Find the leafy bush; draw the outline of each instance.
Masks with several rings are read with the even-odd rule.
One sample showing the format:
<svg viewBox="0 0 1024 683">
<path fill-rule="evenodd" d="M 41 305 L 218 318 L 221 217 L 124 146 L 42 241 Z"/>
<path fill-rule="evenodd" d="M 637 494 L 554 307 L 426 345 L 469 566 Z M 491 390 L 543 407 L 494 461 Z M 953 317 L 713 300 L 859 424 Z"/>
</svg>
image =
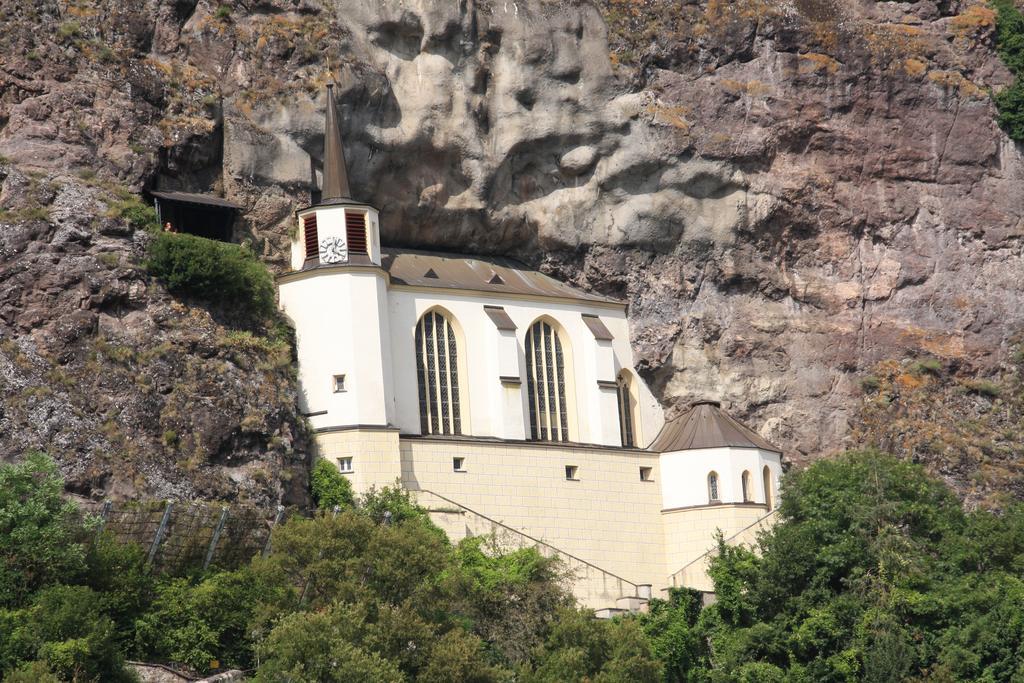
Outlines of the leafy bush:
<svg viewBox="0 0 1024 683">
<path fill-rule="evenodd" d="M 1019 142 L 1024 142 L 1024 76 L 1018 76 L 1016 80 L 1012 85 L 996 95 L 995 100 L 999 111 L 998 123 L 1011 138 Z"/>
<path fill-rule="evenodd" d="M 107 215 L 113 218 L 122 218 L 131 225 L 134 229 L 156 231 L 159 227 L 155 209 L 131 194 L 126 199 L 122 199 L 110 205 Z"/>
<path fill-rule="evenodd" d="M 329 510 L 337 506 L 341 508 L 351 508 L 354 504 L 354 495 L 348 478 L 341 474 L 337 467 L 323 458 L 317 460 L 311 472 L 311 487 L 314 500 L 318 508 L 322 510 Z"/>
<path fill-rule="evenodd" d="M 46 585 L 80 575 L 85 570 L 85 546 L 80 542 L 81 528 L 76 506 L 62 498 L 63 481 L 54 462 L 41 452 L 30 452 L 20 464 L 0 464 L 0 606 L 21 606 L 32 592 Z"/>
<path fill-rule="evenodd" d="M 81 582 L 99 594 L 103 613 L 111 617 L 115 624 L 117 641 L 128 644 L 134 636 L 134 621 L 149 610 L 155 592 L 156 578 L 145 564 L 146 550 L 135 544 L 121 543 L 108 533 L 103 533 L 94 538 L 88 549 L 86 557 L 86 570 Z"/>
<path fill-rule="evenodd" d="M 275 287 L 270 273 L 249 248 L 243 246 L 211 240 L 189 234 L 159 233 L 150 244 L 147 266 L 151 274 L 163 282 L 171 292 L 198 298 L 254 321 L 265 321 L 273 315 L 275 310 Z"/>
<path fill-rule="evenodd" d="M 280 577 L 268 581 L 271 574 L 261 573 L 248 567 L 235 571 L 215 573 L 198 583 L 186 578 L 168 579 L 159 584 L 152 606 L 136 623 L 135 648 L 141 655 L 185 664 L 197 671 L 208 671 L 213 661 L 219 661 L 223 666 L 250 668 L 253 664 L 253 640 L 249 632 L 250 626 L 258 620 L 262 604 L 275 602 L 289 590 Z"/>
<path fill-rule="evenodd" d="M 636 683 L 660 683 L 663 679 L 663 667 L 651 654 L 649 645 L 635 620 L 621 620 L 611 621 L 594 619 L 592 615 L 578 610 L 564 609 L 559 612 L 545 644 L 537 654 L 536 665 L 522 669 L 520 679 L 525 683 L 597 682 L 610 683 L 625 681 Z"/>
<path fill-rule="evenodd" d="M 123 655 L 114 637 L 114 622 L 102 612 L 100 595 L 85 586 L 54 585 L 38 592 L 29 607 L 9 614 L 4 621 L 8 632 L 4 633 L 4 626 L 0 627 L 0 662 L 37 661 L 45 662 L 47 668 L 63 680 L 79 680 L 130 681 L 135 679 L 125 670 Z"/>
<path fill-rule="evenodd" d="M 46 662 L 40 661 L 33 661 L 25 664 L 16 669 L 8 672 L 2 680 L 6 683 L 61 683 L 60 679 L 53 674 Z"/>
<path fill-rule="evenodd" d="M 424 510 L 412 503 L 409 493 L 404 489 L 397 485 L 380 488 L 372 487 L 362 498 L 360 502 L 360 509 L 377 523 L 383 523 L 387 518 L 392 524 L 409 519 L 426 519 L 426 514 Z"/>
<path fill-rule="evenodd" d="M 261 667 L 255 680 L 259 682 L 276 683 L 280 681 L 320 681 L 324 683 L 347 683 L 351 681 L 378 681 L 382 683 L 401 683 L 406 680 L 395 664 L 353 643 L 361 634 L 361 620 L 353 619 L 352 609 L 345 605 L 338 605 L 328 611 L 295 613 L 284 617 L 269 635 L 261 648 L 263 654 Z"/>
</svg>

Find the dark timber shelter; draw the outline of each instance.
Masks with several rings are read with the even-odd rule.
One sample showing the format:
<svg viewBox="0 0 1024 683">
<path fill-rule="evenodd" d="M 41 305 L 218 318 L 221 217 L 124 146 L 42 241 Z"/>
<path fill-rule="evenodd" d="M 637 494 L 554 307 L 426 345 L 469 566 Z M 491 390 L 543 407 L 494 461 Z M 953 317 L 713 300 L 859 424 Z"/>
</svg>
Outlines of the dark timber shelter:
<svg viewBox="0 0 1024 683">
<path fill-rule="evenodd" d="M 231 241 L 233 225 L 236 213 L 242 206 L 219 197 L 202 194 L 179 192 L 152 191 L 150 194 L 154 197 L 157 216 L 162 228 L 169 222 L 174 231 L 226 242 Z"/>
</svg>

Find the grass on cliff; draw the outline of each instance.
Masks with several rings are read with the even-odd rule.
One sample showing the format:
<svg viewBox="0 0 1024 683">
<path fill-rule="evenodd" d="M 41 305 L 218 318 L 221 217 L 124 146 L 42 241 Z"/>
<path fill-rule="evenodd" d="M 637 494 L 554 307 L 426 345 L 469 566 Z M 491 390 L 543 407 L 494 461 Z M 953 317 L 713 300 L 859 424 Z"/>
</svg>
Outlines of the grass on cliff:
<svg viewBox="0 0 1024 683">
<path fill-rule="evenodd" d="M 1024 450 L 1024 354 L 1019 351 L 1000 370 L 987 377 L 975 377 L 959 374 L 933 358 L 899 361 L 891 360 L 878 363 L 869 375 L 861 379 L 864 401 L 854 422 L 853 442 L 886 451 L 910 461 L 924 464 L 932 473 L 940 473 L 947 482 L 953 483 L 971 506 L 1001 509 L 1014 500 L 1024 500 L 1024 463 L 1019 456 Z"/>
<path fill-rule="evenodd" d="M 998 122 L 1005 132 L 1015 141 L 1024 142 L 1024 15 L 1017 7 L 1014 0 L 990 0 L 998 12 L 996 41 L 998 54 L 1016 78 L 1012 85 L 996 95 L 995 100 L 999 111 Z"/>
</svg>

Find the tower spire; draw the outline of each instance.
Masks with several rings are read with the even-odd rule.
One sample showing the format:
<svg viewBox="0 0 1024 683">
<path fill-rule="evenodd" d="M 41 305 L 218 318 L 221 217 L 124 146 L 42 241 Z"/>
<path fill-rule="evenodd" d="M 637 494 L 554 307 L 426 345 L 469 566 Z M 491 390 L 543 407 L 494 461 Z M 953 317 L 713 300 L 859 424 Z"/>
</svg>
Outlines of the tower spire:
<svg viewBox="0 0 1024 683">
<path fill-rule="evenodd" d="M 340 127 L 340 118 L 337 112 L 333 90 L 334 84 L 330 82 L 327 86 L 327 103 L 325 127 L 325 146 L 323 168 L 323 184 L 321 198 L 321 202 L 333 199 L 350 199 L 350 192 L 347 169 L 342 142 Z"/>
</svg>

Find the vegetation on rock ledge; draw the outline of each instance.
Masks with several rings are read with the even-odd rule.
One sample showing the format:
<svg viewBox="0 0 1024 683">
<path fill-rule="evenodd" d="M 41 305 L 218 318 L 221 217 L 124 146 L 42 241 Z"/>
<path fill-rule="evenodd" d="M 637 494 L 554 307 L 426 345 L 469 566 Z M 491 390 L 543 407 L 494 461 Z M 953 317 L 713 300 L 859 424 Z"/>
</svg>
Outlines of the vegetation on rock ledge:
<svg viewBox="0 0 1024 683">
<path fill-rule="evenodd" d="M 188 234 L 158 233 L 150 243 L 148 265 L 149 272 L 163 282 L 171 292 L 196 297 L 255 321 L 266 320 L 275 315 L 275 292 L 273 280 L 265 265 L 245 246 L 215 241 Z"/>
<path fill-rule="evenodd" d="M 1013 84 L 998 94 L 995 99 L 999 110 L 999 124 L 1011 138 L 1019 142 L 1024 142 L 1024 15 L 1017 7 L 1014 0 L 991 0 L 998 12 L 997 31 L 997 47 L 1000 57 L 1016 78 Z"/>
</svg>

